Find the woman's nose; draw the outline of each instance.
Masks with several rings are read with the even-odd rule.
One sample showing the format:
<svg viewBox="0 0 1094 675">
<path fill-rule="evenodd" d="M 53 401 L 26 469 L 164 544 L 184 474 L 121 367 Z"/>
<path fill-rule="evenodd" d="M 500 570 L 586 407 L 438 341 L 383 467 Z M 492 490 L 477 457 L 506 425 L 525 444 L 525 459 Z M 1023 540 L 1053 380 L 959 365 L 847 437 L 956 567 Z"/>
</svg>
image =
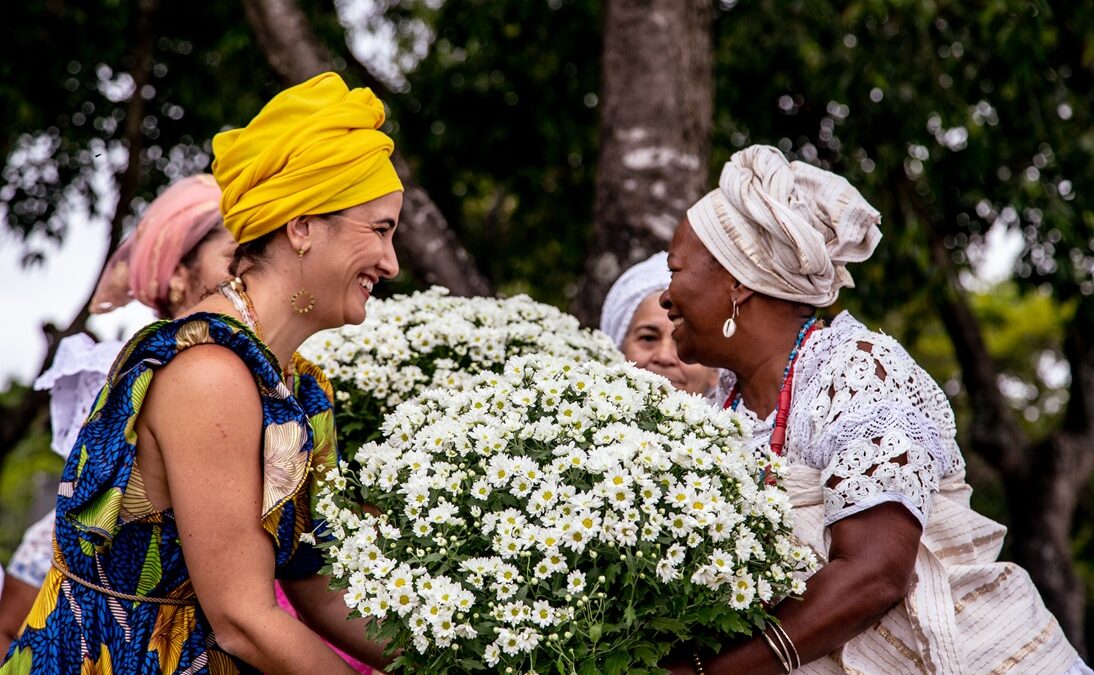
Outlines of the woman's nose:
<svg viewBox="0 0 1094 675">
<path fill-rule="evenodd" d="M 394 279 L 398 274 L 400 269 L 398 259 L 392 242 L 388 241 L 384 257 L 381 261 L 380 268 L 381 272 L 386 279 Z"/>
<path fill-rule="evenodd" d="M 659 342 L 658 346 L 653 355 L 653 361 L 661 365 L 674 365 L 678 360 L 675 344 L 671 336 L 666 334 Z"/>
<path fill-rule="evenodd" d="M 670 294 L 669 289 L 665 289 L 660 296 L 658 301 L 660 306 L 664 309 L 668 310 L 672 308 L 672 303 Z"/>
</svg>

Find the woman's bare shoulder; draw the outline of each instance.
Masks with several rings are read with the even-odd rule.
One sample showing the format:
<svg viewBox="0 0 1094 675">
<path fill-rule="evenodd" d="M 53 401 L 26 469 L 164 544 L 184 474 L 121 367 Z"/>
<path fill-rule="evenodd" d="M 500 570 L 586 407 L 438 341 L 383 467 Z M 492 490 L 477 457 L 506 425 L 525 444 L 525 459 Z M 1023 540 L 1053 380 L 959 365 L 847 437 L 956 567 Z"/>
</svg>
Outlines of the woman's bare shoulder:
<svg viewBox="0 0 1094 675">
<path fill-rule="evenodd" d="M 147 402 L 154 419 L 164 412 L 177 419 L 197 421 L 198 417 L 243 416 L 251 413 L 260 421 L 261 413 L 259 393 L 255 378 L 245 362 L 230 348 L 214 344 L 205 344 L 187 348 L 158 370 L 152 381 Z"/>
</svg>

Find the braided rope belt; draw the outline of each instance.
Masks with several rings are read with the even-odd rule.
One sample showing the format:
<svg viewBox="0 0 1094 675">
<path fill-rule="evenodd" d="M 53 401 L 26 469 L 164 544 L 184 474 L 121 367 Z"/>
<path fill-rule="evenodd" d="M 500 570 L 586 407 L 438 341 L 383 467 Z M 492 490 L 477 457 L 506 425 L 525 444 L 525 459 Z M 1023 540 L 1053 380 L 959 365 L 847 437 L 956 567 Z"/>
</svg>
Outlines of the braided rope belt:
<svg viewBox="0 0 1094 675">
<path fill-rule="evenodd" d="M 196 595 L 188 598 L 169 598 L 142 596 L 122 593 L 88 581 L 77 576 L 71 572 L 60 558 L 55 555 L 52 561 L 52 567 L 68 579 L 80 585 L 113 598 L 135 602 L 179 606 L 198 606 Z"/>
</svg>

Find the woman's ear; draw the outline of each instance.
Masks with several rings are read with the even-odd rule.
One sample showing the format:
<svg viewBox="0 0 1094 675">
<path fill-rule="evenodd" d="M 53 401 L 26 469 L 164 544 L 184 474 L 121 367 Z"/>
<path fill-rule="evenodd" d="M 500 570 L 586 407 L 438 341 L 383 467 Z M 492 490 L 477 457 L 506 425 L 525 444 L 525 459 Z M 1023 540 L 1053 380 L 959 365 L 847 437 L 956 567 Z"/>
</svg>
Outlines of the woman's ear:
<svg viewBox="0 0 1094 675">
<path fill-rule="evenodd" d="M 189 291 L 192 275 L 190 269 L 180 263 L 176 267 L 168 283 L 168 308 L 171 314 L 174 315 L 189 305 L 187 296 Z"/>
<path fill-rule="evenodd" d="M 754 295 L 755 291 L 745 286 L 739 281 L 735 280 L 731 291 L 731 296 L 733 300 L 737 305 L 741 305 L 751 297 Z"/>
<path fill-rule="evenodd" d="M 289 220 L 285 229 L 289 242 L 295 252 L 299 253 L 302 249 L 305 254 L 311 246 L 311 239 L 315 229 L 312 227 L 314 216 L 305 215 L 295 217 Z"/>
</svg>

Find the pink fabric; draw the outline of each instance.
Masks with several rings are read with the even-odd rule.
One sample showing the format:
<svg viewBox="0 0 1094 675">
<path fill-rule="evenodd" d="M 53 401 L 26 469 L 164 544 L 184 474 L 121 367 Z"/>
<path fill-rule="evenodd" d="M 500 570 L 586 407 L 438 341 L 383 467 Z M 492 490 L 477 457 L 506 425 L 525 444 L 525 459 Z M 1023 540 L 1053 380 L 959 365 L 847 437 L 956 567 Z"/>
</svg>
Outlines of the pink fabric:
<svg viewBox="0 0 1094 675">
<path fill-rule="evenodd" d="M 354 669 L 363 674 L 368 675 L 374 672 L 372 668 L 357 660 L 329 643 L 326 643 L 337 653 Z M 275 591 L 278 602 L 281 608 L 297 619 L 298 615 L 290 602 L 283 592 L 279 583 L 275 582 Z"/>
<path fill-rule="evenodd" d="M 122 306 L 134 299 L 156 310 L 168 306 L 169 282 L 180 262 L 203 237 L 222 222 L 219 207 L 221 192 L 212 175 L 200 174 L 178 180 L 153 201 L 144 213 L 135 231 L 123 241 L 108 263 L 91 302 L 91 313 L 105 313 Z"/>
</svg>

